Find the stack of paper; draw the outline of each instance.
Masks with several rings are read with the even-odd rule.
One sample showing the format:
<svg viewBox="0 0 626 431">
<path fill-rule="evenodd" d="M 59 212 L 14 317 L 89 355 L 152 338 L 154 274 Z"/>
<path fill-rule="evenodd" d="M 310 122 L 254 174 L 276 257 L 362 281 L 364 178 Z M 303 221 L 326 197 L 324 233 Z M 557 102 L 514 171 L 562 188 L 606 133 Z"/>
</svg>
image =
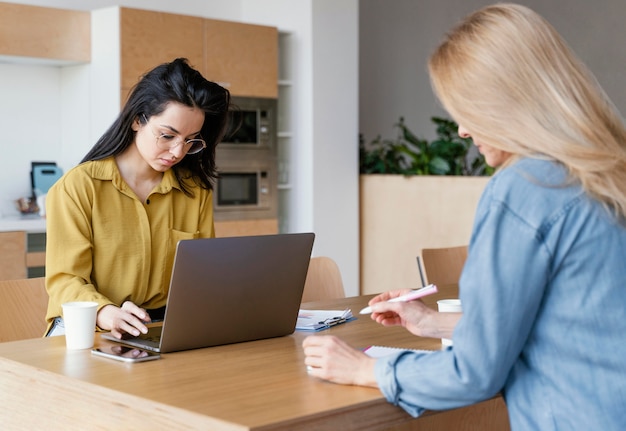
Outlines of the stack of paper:
<svg viewBox="0 0 626 431">
<path fill-rule="evenodd" d="M 308 310 L 300 309 L 296 325 L 296 330 L 305 331 L 318 331 L 330 328 L 331 327 L 354 319 L 354 318 L 350 309 L 340 310 Z"/>
</svg>

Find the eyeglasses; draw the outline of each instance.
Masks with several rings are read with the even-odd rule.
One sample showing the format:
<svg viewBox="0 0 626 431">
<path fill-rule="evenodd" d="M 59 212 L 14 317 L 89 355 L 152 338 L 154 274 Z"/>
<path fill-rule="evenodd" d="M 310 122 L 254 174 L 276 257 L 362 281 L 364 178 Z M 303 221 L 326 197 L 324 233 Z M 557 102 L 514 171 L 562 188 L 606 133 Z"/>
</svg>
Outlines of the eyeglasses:
<svg viewBox="0 0 626 431">
<path fill-rule="evenodd" d="M 156 146 L 163 150 L 171 150 L 182 144 L 183 150 L 186 154 L 196 154 L 206 148 L 207 144 L 203 139 L 196 138 L 187 140 L 182 139 L 178 140 L 176 135 L 160 132 L 162 133 L 155 133 L 151 126 L 150 128 L 152 133 L 156 137 Z M 149 122 L 144 114 L 144 118 L 147 123 Z"/>
</svg>

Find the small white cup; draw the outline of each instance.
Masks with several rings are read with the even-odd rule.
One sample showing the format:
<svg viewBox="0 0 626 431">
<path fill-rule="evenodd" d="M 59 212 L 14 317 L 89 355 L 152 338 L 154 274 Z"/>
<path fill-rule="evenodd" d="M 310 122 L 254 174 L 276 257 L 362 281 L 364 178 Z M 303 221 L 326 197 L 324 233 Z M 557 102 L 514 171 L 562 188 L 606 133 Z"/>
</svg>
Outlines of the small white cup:
<svg viewBox="0 0 626 431">
<path fill-rule="evenodd" d="M 437 301 L 438 309 L 439 312 L 462 312 L 462 308 L 460 299 L 445 299 Z M 441 340 L 443 346 L 452 346 L 453 342 L 451 339 L 443 338 Z"/>
<path fill-rule="evenodd" d="M 94 343 L 97 308 L 98 303 L 86 301 L 78 301 L 76 302 L 70 302 L 62 304 L 64 325 L 65 326 L 66 348 L 70 350 L 87 349 L 93 347 Z"/>
</svg>

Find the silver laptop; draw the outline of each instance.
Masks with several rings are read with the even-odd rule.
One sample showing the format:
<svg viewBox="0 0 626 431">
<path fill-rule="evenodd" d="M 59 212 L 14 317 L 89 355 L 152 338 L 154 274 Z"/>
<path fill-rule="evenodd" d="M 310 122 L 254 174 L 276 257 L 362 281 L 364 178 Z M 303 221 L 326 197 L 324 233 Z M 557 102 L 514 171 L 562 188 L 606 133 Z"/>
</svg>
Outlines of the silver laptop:
<svg viewBox="0 0 626 431">
<path fill-rule="evenodd" d="M 107 339 L 153 351 L 165 353 L 284 336 L 294 332 L 314 240 L 314 233 L 269 235 L 187 240 L 179 241 L 175 256 L 166 310 L 162 325 L 150 327 L 147 334 L 119 340 L 108 333 L 102 335 Z"/>
</svg>

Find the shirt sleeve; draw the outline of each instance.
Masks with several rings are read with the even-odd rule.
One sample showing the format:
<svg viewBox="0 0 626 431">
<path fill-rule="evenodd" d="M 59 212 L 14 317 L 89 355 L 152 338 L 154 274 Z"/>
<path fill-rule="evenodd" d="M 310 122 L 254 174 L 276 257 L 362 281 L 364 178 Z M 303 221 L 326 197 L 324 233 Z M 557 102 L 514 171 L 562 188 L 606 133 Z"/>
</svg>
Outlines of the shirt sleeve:
<svg viewBox="0 0 626 431">
<path fill-rule="evenodd" d="M 374 370 L 379 386 L 388 401 L 403 408 L 411 415 L 418 416 L 426 409 L 441 410 L 469 405 L 492 397 L 502 389 L 512 368 L 526 343 L 541 302 L 548 279 L 550 255 L 535 227 L 530 225 L 510 210 L 506 204 L 491 198 L 488 186 L 479 203 L 467 260 L 460 281 L 460 296 L 464 312 L 453 333 L 454 346 L 431 354 L 406 353 L 379 359 Z"/>
<path fill-rule="evenodd" d="M 54 317 L 61 315 L 61 304 L 71 301 L 93 301 L 98 302 L 100 308 L 113 302 L 97 291 L 91 281 L 93 244 L 90 220 L 90 205 L 85 202 L 88 198 L 87 194 L 75 193 L 71 187 L 67 187 L 66 179 L 62 179 L 49 190 L 47 197 L 47 222 L 46 287 L 50 298 L 47 315 L 47 320 L 50 324 Z"/>
</svg>

